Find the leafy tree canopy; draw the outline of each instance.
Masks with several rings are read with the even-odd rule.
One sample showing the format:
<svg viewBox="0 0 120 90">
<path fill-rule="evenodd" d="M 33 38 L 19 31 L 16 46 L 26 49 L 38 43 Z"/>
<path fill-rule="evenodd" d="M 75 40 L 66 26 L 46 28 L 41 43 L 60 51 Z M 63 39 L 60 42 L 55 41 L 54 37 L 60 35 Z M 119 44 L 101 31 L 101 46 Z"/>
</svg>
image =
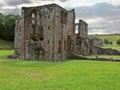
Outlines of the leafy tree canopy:
<svg viewBox="0 0 120 90">
<path fill-rule="evenodd" d="M 18 15 L 12 15 L 14 14 L 6 15 L 6 16 L 1 13 L 0 14 L 0 38 L 11 41 L 15 40 L 14 39 L 14 33 L 15 25 L 15 21 L 21 17 Z"/>
</svg>

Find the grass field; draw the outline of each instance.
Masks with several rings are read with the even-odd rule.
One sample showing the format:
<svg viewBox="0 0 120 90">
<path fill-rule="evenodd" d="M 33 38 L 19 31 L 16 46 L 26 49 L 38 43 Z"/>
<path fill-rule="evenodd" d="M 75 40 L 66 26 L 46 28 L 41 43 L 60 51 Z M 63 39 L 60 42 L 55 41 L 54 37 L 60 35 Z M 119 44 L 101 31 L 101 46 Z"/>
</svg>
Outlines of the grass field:
<svg viewBox="0 0 120 90">
<path fill-rule="evenodd" d="M 103 41 L 105 39 L 106 39 L 114 44 L 110 45 L 107 45 L 103 44 L 103 48 L 110 48 L 118 50 L 120 50 L 120 45 L 116 45 L 116 42 L 119 38 L 120 40 L 120 35 L 91 35 L 88 37 L 95 37 L 101 39 Z"/>
<path fill-rule="evenodd" d="M 116 45 L 116 42 L 119 38 L 120 40 L 120 35 L 90 35 L 90 37 L 96 37 L 103 40 L 106 39 L 111 42 L 114 44 L 112 45 Z"/>
<path fill-rule="evenodd" d="M 103 40 L 106 39 L 109 41 L 110 41 L 114 44 L 112 45 L 115 45 L 117 40 L 120 39 L 120 35 L 102 35 L 97 37 L 99 37 L 99 38 Z"/>
<path fill-rule="evenodd" d="M 0 50 L 0 59 L 6 59 L 8 55 L 14 54 L 14 50 Z"/>
<path fill-rule="evenodd" d="M 99 61 L 101 62 L 95 61 L 71 60 L 67 60 L 64 62 L 55 63 L 49 62 L 38 61 L 38 62 L 18 60 L 9 60 L 4 58 L 9 54 L 13 54 L 13 51 L 9 50 L 3 50 L 1 51 L 0 52 L 0 90 L 120 90 L 120 63 L 116 62 L 105 62 Z"/>
</svg>

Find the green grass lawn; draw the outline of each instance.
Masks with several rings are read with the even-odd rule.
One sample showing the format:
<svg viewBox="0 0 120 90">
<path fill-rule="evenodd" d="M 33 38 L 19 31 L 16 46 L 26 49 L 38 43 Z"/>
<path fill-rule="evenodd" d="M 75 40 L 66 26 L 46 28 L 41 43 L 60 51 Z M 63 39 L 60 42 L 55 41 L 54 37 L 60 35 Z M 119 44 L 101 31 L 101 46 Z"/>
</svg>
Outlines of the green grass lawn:
<svg viewBox="0 0 120 90">
<path fill-rule="evenodd" d="M 0 90 L 120 90 L 120 63 L 118 62 L 105 62 L 99 61 L 101 62 L 95 61 L 71 60 L 67 60 L 64 62 L 55 63 L 51 62 L 38 61 L 38 62 L 33 61 L 13 60 L 9 60 L 4 58 L 9 54 L 13 54 L 13 51 L 7 50 L 3 50 L 1 51 L 0 52 Z"/>
<path fill-rule="evenodd" d="M 14 50 L 0 50 L 0 59 L 6 59 L 8 55 L 10 55 L 14 54 Z"/>
</svg>

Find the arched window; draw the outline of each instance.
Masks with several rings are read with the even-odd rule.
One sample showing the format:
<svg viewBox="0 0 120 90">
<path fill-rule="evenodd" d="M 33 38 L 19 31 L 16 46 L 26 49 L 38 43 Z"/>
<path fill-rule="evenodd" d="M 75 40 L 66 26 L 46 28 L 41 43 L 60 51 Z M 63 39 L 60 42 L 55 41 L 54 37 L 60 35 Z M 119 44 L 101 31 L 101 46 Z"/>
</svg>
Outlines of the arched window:
<svg viewBox="0 0 120 90">
<path fill-rule="evenodd" d="M 79 33 L 78 29 L 78 25 L 76 25 L 75 28 L 75 34 L 78 34 Z"/>
<path fill-rule="evenodd" d="M 32 24 L 35 24 L 35 13 L 32 13 L 32 17 L 31 15 L 32 20 Z"/>
<path fill-rule="evenodd" d="M 32 13 L 32 18 L 35 18 L 35 13 Z"/>
</svg>

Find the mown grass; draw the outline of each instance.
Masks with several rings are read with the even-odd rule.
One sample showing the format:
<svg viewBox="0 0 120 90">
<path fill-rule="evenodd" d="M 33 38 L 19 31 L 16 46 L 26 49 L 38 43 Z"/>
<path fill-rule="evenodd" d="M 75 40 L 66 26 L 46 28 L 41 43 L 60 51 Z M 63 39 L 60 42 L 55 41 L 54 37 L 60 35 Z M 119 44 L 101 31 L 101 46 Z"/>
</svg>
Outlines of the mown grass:
<svg viewBox="0 0 120 90">
<path fill-rule="evenodd" d="M 10 41 L 1 40 L 0 38 L 0 49 L 13 49 L 14 45 L 14 43 Z"/>
<path fill-rule="evenodd" d="M 6 59 L 8 55 L 10 55 L 14 54 L 14 50 L 0 50 L 0 59 Z"/>
<path fill-rule="evenodd" d="M 99 61 L 101 62 L 92 61 L 68 60 L 64 62 L 55 63 L 51 62 L 37 61 L 39 62 L 31 61 L 15 60 L 11 60 L 5 59 L 5 54 L 6 56 L 9 54 L 13 54 L 13 51 L 9 51 L 3 50 L 4 51 L 0 51 L 0 90 L 120 90 L 120 63 L 116 62 L 105 62 Z M 2 59 L 3 57 L 4 59 L 4 60 Z"/>
</svg>

